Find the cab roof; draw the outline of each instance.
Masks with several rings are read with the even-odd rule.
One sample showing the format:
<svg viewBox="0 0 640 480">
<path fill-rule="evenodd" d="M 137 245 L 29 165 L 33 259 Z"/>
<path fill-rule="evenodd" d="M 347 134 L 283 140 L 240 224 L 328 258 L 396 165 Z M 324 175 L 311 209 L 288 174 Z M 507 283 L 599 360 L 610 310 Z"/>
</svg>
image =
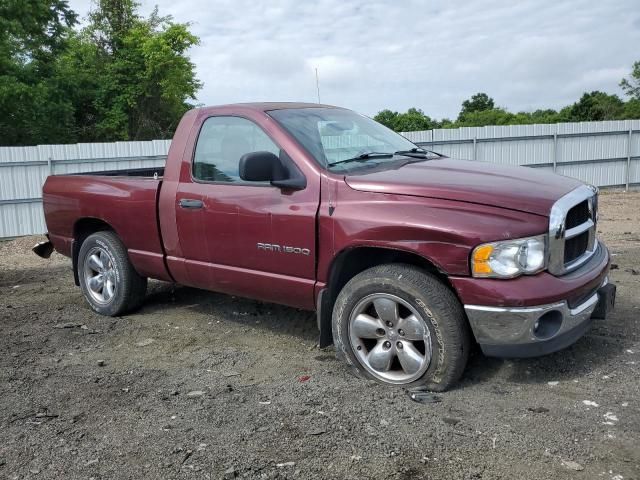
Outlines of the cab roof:
<svg viewBox="0 0 640 480">
<path fill-rule="evenodd" d="M 249 103 L 237 103 L 213 106 L 201 107 L 200 110 L 208 110 L 231 109 L 235 107 L 244 110 L 252 110 L 261 112 L 265 112 L 273 110 L 293 109 L 310 108 L 341 108 L 330 105 L 314 103 L 296 102 L 251 102 Z"/>
</svg>

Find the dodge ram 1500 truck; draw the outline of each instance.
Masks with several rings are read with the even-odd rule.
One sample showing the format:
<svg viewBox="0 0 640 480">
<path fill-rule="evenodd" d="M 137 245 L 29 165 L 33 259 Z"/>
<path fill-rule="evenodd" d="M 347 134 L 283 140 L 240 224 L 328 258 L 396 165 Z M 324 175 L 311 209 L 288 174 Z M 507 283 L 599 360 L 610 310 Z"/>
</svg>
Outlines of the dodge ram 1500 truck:
<svg viewBox="0 0 640 480">
<path fill-rule="evenodd" d="M 201 108 L 186 113 L 175 133 L 164 168 L 50 176 L 43 187 L 44 208 L 50 241 L 34 249 L 45 257 L 53 248 L 72 259 L 74 276 L 92 310 L 112 317 L 141 307 L 149 278 L 316 311 L 322 347 L 332 344 L 356 375 L 390 384 L 445 390 L 457 381 L 464 370 L 473 337 L 488 356 L 524 357 L 547 354 L 573 344 L 588 328 L 592 318 L 603 317 L 614 306 L 615 286 L 608 282 L 609 252 L 596 238 L 597 190 L 576 180 L 534 169 L 452 159 L 423 149 L 372 120 L 344 108 L 303 103 L 254 103 Z"/>
</svg>

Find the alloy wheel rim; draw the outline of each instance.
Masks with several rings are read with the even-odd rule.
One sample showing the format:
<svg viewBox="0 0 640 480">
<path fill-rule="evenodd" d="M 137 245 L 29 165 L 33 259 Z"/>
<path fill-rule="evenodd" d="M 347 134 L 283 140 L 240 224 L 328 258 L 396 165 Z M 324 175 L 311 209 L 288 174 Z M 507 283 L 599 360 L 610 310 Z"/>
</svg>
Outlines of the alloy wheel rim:
<svg viewBox="0 0 640 480">
<path fill-rule="evenodd" d="M 84 273 L 84 279 L 87 290 L 94 301 L 103 305 L 110 303 L 116 295 L 117 287 L 117 278 L 113 261 L 111 257 L 104 248 L 95 246 L 91 249 L 85 257 L 83 269 Z"/>
<path fill-rule="evenodd" d="M 370 374 L 387 383 L 400 384 L 410 383 L 420 378 L 427 370 L 431 362 L 432 348 L 430 332 L 423 318 L 415 308 L 403 299 L 395 295 L 384 293 L 376 293 L 361 299 L 354 307 L 349 318 L 349 337 L 352 349 L 361 364 Z"/>
</svg>

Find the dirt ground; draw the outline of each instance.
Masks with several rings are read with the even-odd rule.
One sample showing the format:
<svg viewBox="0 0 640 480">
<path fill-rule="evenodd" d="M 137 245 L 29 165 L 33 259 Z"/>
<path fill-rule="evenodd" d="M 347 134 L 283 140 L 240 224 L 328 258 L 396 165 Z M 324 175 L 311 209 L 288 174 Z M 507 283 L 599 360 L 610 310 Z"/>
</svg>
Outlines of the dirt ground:
<svg viewBox="0 0 640 480">
<path fill-rule="evenodd" d="M 132 478 L 383 478 L 474 479 L 513 478 L 640 479 L 640 193 L 602 193 L 600 232 L 614 255 L 611 278 L 618 286 L 617 310 L 607 321 L 597 321 L 589 333 L 571 348 L 543 358 L 513 361 L 487 358 L 475 353 L 458 388 L 437 396 L 439 403 L 421 404 L 412 401 L 404 391 L 354 379 L 329 349 L 323 352 L 315 347 L 317 332 L 313 313 L 151 281 L 147 301 L 138 313 L 120 318 L 106 318 L 93 314 L 74 285 L 69 260 L 57 255 L 42 261 L 30 252 L 36 236 L 0 243 L 0 478 Z"/>
</svg>

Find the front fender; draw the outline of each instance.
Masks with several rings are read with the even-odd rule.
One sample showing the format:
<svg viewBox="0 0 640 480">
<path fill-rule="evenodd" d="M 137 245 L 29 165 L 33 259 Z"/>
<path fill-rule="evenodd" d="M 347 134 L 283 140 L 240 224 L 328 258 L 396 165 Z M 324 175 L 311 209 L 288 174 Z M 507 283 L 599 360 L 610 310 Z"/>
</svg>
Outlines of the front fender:
<svg viewBox="0 0 640 480">
<path fill-rule="evenodd" d="M 537 235 L 548 231 L 548 218 L 541 216 L 508 209 L 455 201 L 406 196 L 354 192 L 338 202 L 333 216 L 334 238 L 333 247 L 334 255 L 346 249 L 362 246 L 395 249 L 418 255 L 434 265 L 438 270 L 447 275 L 468 276 L 470 252 L 480 243 Z M 326 274 L 328 270 L 320 273 Z"/>
</svg>

